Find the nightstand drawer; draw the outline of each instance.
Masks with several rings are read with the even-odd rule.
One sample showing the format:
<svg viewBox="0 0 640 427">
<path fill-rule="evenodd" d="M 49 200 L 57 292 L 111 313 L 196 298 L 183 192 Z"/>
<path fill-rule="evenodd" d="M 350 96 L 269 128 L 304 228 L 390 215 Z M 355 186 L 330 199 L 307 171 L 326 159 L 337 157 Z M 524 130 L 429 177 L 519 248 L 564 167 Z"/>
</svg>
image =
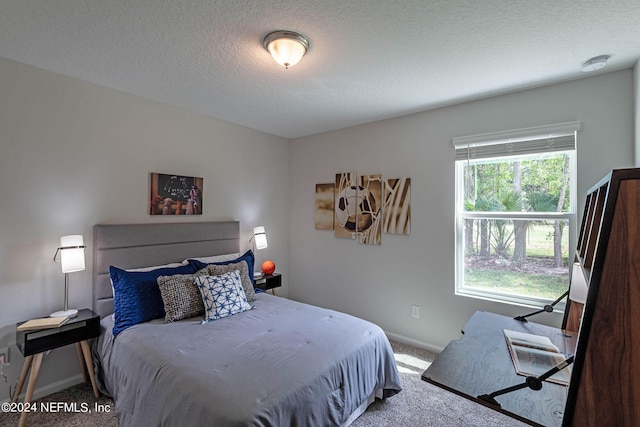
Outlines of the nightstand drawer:
<svg viewBox="0 0 640 427">
<path fill-rule="evenodd" d="M 265 275 L 260 278 L 255 279 L 255 287 L 264 290 L 270 290 L 282 286 L 282 277 L 280 273 L 276 273 L 269 275 Z"/>
</svg>

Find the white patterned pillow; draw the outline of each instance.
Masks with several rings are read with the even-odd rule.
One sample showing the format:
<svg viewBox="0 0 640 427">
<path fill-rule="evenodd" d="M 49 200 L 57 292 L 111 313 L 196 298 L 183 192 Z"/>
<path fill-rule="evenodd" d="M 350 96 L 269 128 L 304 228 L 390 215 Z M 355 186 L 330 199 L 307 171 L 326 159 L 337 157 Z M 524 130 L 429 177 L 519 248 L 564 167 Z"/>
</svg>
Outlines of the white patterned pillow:
<svg viewBox="0 0 640 427">
<path fill-rule="evenodd" d="M 218 319 L 252 309 L 248 303 L 241 282 L 239 270 L 236 270 L 216 276 L 196 276 L 193 282 L 197 284 L 202 296 L 205 310 L 205 320 L 209 321 Z"/>
</svg>

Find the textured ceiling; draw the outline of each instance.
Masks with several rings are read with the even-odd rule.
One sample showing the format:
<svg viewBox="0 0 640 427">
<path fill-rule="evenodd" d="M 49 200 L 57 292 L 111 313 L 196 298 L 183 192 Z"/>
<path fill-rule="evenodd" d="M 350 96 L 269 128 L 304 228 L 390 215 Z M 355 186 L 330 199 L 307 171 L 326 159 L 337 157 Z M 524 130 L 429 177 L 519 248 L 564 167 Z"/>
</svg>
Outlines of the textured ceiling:
<svg viewBox="0 0 640 427">
<path fill-rule="evenodd" d="M 0 56 L 27 64 L 164 102 L 289 139 L 416 112 L 520 89 L 585 77 L 580 66 L 586 59 L 603 54 L 612 55 L 607 67 L 590 75 L 632 67 L 640 56 L 640 0 L 285 0 L 262 1 L 230 0 L 0 0 Z M 286 70 L 275 63 L 260 44 L 265 34 L 278 29 L 299 31 L 310 39 L 310 50 L 298 65 Z"/>
</svg>

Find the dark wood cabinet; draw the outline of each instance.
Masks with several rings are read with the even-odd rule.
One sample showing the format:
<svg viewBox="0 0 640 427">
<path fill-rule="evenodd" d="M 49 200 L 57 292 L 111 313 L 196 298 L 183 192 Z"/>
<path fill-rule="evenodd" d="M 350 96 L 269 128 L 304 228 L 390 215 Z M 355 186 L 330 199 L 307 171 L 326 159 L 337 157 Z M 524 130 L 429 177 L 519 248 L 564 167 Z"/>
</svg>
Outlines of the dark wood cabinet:
<svg viewBox="0 0 640 427">
<path fill-rule="evenodd" d="M 576 258 L 588 287 L 587 300 L 583 307 L 570 301 L 566 311 L 563 326 L 569 327 L 572 319 L 581 318 L 572 377 L 567 400 L 563 426 L 601 426 L 606 425 L 627 426 L 636 425 L 640 419 L 640 275 L 640 169 L 619 169 L 611 172 L 589 191 L 579 234 Z"/>
<path fill-rule="evenodd" d="M 463 338 L 451 342 L 423 374 L 423 379 L 532 425 L 593 426 L 636 426 L 640 417 L 640 169 L 615 169 L 588 191 L 574 259 L 579 268 L 574 269 L 571 286 L 575 286 L 578 278 L 583 278 L 588 287 L 585 304 L 568 299 L 561 328 L 550 328 L 530 322 L 522 323 L 506 317 L 479 312 L 463 327 Z M 555 343 L 565 345 L 563 352 L 574 354 L 570 385 L 566 387 L 545 382 L 541 391 L 524 388 L 498 397 L 499 407 L 478 397 L 522 382 L 524 378 L 515 376 L 505 340 L 501 332 L 502 328 L 521 330 L 547 336 Z"/>
</svg>

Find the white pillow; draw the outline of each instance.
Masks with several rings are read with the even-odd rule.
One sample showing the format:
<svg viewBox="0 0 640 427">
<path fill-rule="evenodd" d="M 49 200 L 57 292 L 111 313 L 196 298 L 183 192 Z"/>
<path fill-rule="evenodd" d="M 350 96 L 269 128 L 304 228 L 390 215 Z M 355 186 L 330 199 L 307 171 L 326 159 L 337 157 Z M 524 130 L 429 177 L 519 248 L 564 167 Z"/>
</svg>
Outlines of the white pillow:
<svg viewBox="0 0 640 427">
<path fill-rule="evenodd" d="M 125 271 L 134 272 L 146 272 L 162 268 L 174 268 L 184 266 L 189 264 L 186 260 L 182 262 L 167 263 L 169 264 L 160 265 L 145 267 L 135 268 L 129 269 L 125 269 Z"/>
<path fill-rule="evenodd" d="M 189 259 L 196 260 L 207 264 L 219 262 L 223 262 L 232 260 L 236 259 L 242 255 L 241 253 L 233 253 L 231 254 L 227 254 L 195 258 L 189 258 L 183 261 L 184 265 L 186 265 Z"/>
</svg>

